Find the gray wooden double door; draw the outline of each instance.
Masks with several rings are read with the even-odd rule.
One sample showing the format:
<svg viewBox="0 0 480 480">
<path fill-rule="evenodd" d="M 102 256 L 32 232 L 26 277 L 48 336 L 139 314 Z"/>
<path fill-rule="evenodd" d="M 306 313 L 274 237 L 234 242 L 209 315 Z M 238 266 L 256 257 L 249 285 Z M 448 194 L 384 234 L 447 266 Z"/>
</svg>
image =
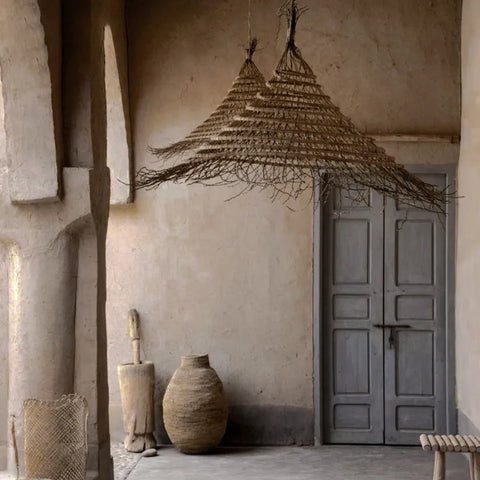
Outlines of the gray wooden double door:
<svg viewBox="0 0 480 480">
<path fill-rule="evenodd" d="M 368 198 L 368 206 L 353 204 L 345 193 L 336 191 L 324 210 L 323 303 L 324 438 L 327 443 L 418 444 L 418 432 L 446 432 L 446 379 L 445 370 L 446 348 L 446 230 L 443 217 L 419 209 L 408 208 L 375 192 L 363 192 Z M 445 174 L 423 174 L 423 180 L 445 188 Z"/>
</svg>

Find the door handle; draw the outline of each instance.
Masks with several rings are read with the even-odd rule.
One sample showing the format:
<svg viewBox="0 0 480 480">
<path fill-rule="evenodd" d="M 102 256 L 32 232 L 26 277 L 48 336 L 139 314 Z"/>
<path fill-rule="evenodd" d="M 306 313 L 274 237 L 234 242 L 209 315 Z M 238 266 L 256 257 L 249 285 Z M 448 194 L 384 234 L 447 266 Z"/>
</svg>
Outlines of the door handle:
<svg viewBox="0 0 480 480">
<path fill-rule="evenodd" d="M 403 325 L 381 324 L 374 324 L 373 326 L 376 328 L 386 329 L 387 327 L 389 330 L 389 348 L 392 349 L 395 347 L 395 331 L 399 329 L 407 329 L 412 328 L 411 325 Z"/>
<path fill-rule="evenodd" d="M 373 326 L 377 328 L 386 329 L 386 328 L 395 329 L 405 329 L 412 328 L 411 325 L 402 325 L 384 324 L 374 324 Z"/>
</svg>

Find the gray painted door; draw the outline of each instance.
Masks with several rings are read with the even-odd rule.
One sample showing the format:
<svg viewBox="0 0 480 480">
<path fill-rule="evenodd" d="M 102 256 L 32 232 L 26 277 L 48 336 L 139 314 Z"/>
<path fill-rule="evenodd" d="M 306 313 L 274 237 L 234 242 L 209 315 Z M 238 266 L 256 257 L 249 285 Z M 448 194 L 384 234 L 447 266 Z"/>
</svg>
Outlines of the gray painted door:
<svg viewBox="0 0 480 480">
<path fill-rule="evenodd" d="M 446 377 L 445 372 L 446 350 L 446 304 L 445 300 L 446 284 L 446 230 L 443 224 L 445 219 L 435 214 L 418 209 L 408 209 L 389 198 L 386 203 L 385 216 L 385 243 L 384 319 L 385 325 L 394 325 L 399 328 L 385 330 L 384 350 L 385 362 L 385 444 L 418 444 L 418 431 L 446 433 Z M 418 174 L 423 180 L 444 189 L 446 179 L 444 174 Z"/>
<path fill-rule="evenodd" d="M 326 209 L 324 228 L 324 300 L 324 368 L 326 383 L 324 420 L 327 427 L 325 434 L 327 443 L 383 443 L 384 428 L 383 415 L 384 408 L 383 387 L 384 368 L 383 353 L 383 330 L 372 327 L 383 322 L 383 197 L 373 192 L 362 192 L 368 199 L 368 205 L 352 203 L 345 192 L 335 191 Z"/>
<path fill-rule="evenodd" d="M 441 218 L 435 214 L 403 206 L 374 192 L 362 192 L 368 199 L 367 205 L 353 203 L 346 192 L 336 191 L 326 206 L 324 214 L 323 303 L 324 439 L 329 443 L 418 444 L 418 432 L 446 432 L 446 378 L 445 371 L 446 349 L 446 316 L 445 299 L 446 277 L 446 231 Z M 422 174 L 423 180 L 445 188 L 445 174 Z"/>
</svg>

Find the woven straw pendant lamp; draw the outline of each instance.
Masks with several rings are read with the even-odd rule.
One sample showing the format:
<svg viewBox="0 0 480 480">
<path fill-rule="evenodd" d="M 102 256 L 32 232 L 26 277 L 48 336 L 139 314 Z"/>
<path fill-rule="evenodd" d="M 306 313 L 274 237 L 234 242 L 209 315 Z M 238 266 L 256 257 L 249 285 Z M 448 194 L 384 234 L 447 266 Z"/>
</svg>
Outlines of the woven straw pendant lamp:
<svg viewBox="0 0 480 480">
<path fill-rule="evenodd" d="M 173 167 L 160 170 L 143 169 L 137 173 L 137 188 L 154 187 L 168 180 L 218 185 L 244 183 L 247 189 L 256 187 L 273 189 L 273 197 L 296 198 L 305 191 L 312 190 L 313 180 L 321 180 L 323 194 L 334 188 L 342 188 L 355 194 L 367 187 L 388 195 L 408 205 L 443 213 L 448 196 L 411 174 L 391 157 L 370 138 L 362 134 L 321 89 L 311 68 L 305 61 L 295 43 L 295 31 L 298 19 L 302 12 L 295 0 L 291 0 L 284 9 L 289 25 L 286 47 L 270 81 L 247 106 L 243 112 L 222 128 L 218 134 L 187 160 Z"/>
</svg>

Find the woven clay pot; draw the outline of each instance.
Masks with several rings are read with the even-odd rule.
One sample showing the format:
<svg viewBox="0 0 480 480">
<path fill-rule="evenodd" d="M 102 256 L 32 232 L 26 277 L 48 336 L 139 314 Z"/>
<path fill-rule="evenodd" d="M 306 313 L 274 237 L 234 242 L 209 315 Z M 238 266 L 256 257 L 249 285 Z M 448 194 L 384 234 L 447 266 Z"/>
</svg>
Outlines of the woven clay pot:
<svg viewBox="0 0 480 480">
<path fill-rule="evenodd" d="M 191 454 L 204 453 L 218 445 L 225 432 L 228 414 L 227 400 L 222 383 L 214 369 L 210 367 L 208 355 L 182 356 L 180 366 L 174 374 L 166 390 L 163 401 L 163 414 L 165 428 L 171 441 L 181 452 Z"/>
</svg>

